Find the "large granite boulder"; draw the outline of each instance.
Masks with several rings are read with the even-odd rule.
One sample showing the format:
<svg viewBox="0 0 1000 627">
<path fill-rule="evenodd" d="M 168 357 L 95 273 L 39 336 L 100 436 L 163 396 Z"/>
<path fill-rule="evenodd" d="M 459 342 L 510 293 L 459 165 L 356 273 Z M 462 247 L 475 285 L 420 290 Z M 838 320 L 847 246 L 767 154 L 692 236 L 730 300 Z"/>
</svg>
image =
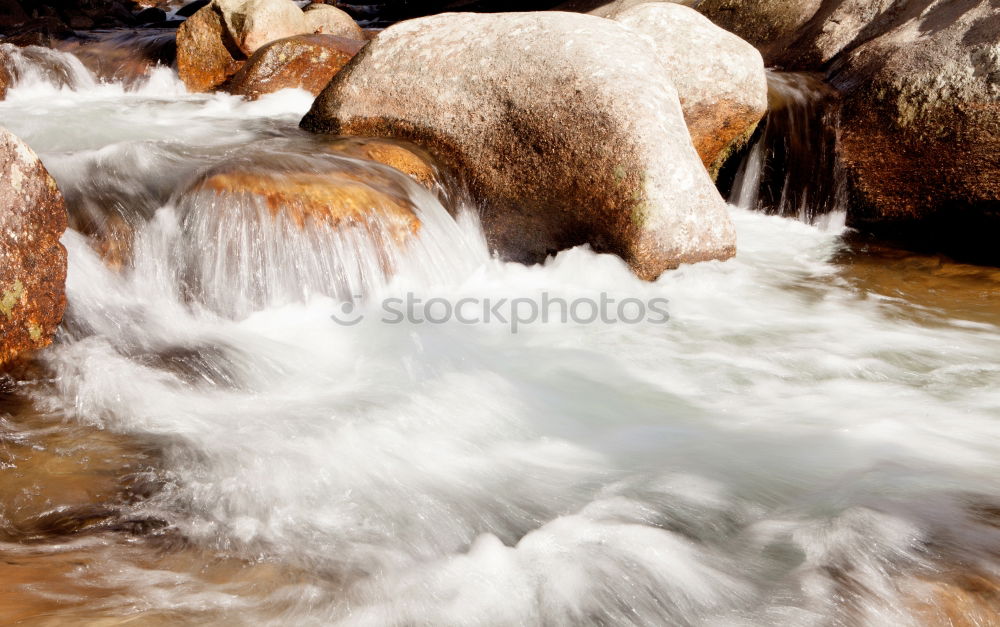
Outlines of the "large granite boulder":
<svg viewBox="0 0 1000 627">
<path fill-rule="evenodd" d="M 678 93 L 692 141 L 706 167 L 715 172 L 733 148 L 743 144 L 767 110 L 768 88 L 763 59 L 755 48 L 738 37 L 718 27 L 696 11 L 680 4 L 659 2 L 643 4 L 617 14 L 614 20 L 652 39 L 658 59 L 670 77 Z"/>
<path fill-rule="evenodd" d="M 680 263 L 729 258 L 735 251 L 735 233 L 726 209 L 691 142 L 676 91 L 650 43 L 619 23 L 591 16 L 556 12 L 491 14 L 447 14 L 402 22 L 384 31 L 332 80 L 302 122 L 303 128 L 320 133 L 399 138 L 417 143 L 462 177 L 481 206 L 482 223 L 491 244 L 507 258 L 535 262 L 558 250 L 582 244 L 623 257 L 640 277 L 651 279 Z"/>
<path fill-rule="evenodd" d="M 66 305 L 65 286 L 67 263 L 66 251 L 58 240 L 67 227 L 67 216 L 62 195 L 53 180 L 37 157 L 25 143 L 0 126 L 0 365 L 25 352 L 44 347 L 50 343 L 63 314 Z"/>
</svg>

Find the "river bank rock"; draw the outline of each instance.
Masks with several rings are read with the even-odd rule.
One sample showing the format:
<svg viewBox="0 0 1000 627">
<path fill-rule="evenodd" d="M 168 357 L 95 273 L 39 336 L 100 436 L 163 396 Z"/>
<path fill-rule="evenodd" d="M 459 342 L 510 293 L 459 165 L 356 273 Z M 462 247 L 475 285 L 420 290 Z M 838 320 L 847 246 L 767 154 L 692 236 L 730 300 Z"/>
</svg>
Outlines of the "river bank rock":
<svg viewBox="0 0 1000 627">
<path fill-rule="evenodd" d="M 995 236 L 1000 230 L 1000 47 L 997 43 L 1000 20 L 994 1 L 935 4 L 926 0 L 898 15 L 893 28 L 840 56 L 829 73 L 830 82 L 842 92 L 839 153 L 852 188 L 851 226 L 987 263 L 1000 263 L 1000 252 Z"/>
<path fill-rule="evenodd" d="M 301 123 L 306 130 L 322 133 L 396 138 L 415 142 L 461 176 L 481 206 L 481 219 L 491 245 L 507 258 L 534 263 L 559 250 L 582 244 L 619 255 L 643 278 L 651 279 L 681 263 L 728 258 L 735 253 L 735 233 L 726 209 L 691 143 L 675 91 L 649 43 L 618 23 L 591 16 L 552 12 L 515 14 L 447 14 L 402 22 L 380 33 L 325 89 Z"/>
<path fill-rule="evenodd" d="M 302 88 L 318 96 L 337 72 L 364 46 L 364 42 L 328 35 L 297 35 L 269 43 L 255 52 L 246 63 L 227 83 L 225 89 L 230 93 L 256 99 L 265 94 L 288 88 Z"/>
<path fill-rule="evenodd" d="M 706 168 L 715 173 L 733 146 L 743 144 L 767 111 L 768 88 L 763 59 L 755 48 L 738 37 L 718 27 L 696 11 L 680 4 L 661 2 L 643 4 L 617 14 L 614 19 L 629 28 L 649 37 L 653 41 L 657 57 L 669 75 L 678 94 L 692 141 Z"/>
<path fill-rule="evenodd" d="M 0 126 L 0 365 L 24 352 L 44 347 L 50 343 L 65 310 L 66 251 L 58 241 L 67 226 L 67 216 L 62 196 L 53 180 L 32 150 L 13 134 Z"/>
<path fill-rule="evenodd" d="M 217 89 L 239 71 L 250 57 L 270 42 L 299 35 L 329 34 L 333 31 L 349 33 L 360 41 L 364 38 L 360 30 L 350 17 L 333 7 L 309 10 L 308 16 L 290 0 L 216 0 L 196 12 L 177 31 L 177 66 L 179 75 L 190 91 L 203 92 Z M 299 45 L 293 57 L 292 67 L 281 69 L 281 50 L 272 51 L 258 59 L 255 72 L 258 77 L 283 75 L 289 83 L 292 72 L 303 72 L 311 58 Z M 321 76 L 331 64 L 324 58 L 316 62 L 322 67 L 309 69 L 310 76 Z M 317 79 L 304 76 L 302 83 L 307 84 Z M 266 69 L 259 64 L 266 61 Z M 349 28 L 348 22 L 354 25 L 354 29 Z"/>
</svg>

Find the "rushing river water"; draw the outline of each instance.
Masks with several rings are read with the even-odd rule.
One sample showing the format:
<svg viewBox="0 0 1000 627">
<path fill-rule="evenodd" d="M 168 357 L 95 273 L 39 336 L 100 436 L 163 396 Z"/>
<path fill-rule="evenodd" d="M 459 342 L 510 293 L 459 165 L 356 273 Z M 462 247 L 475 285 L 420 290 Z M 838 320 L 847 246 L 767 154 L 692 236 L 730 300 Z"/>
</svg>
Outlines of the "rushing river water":
<svg viewBox="0 0 1000 627">
<path fill-rule="evenodd" d="M 1000 271 L 846 243 L 841 214 L 831 213 L 814 224 L 732 208 L 740 239 L 736 259 L 683 267 L 650 284 L 635 279 L 620 260 L 578 247 L 534 268 L 496 261 L 456 196 L 430 192 L 380 165 L 321 154 L 321 141 L 296 129 L 311 100 L 304 92 L 284 92 L 250 103 L 225 95 L 190 95 L 166 68 L 129 88 L 97 82 L 64 54 L 65 72 L 24 74 L 0 109 L 0 121 L 38 151 L 70 204 L 68 313 L 58 342 L 0 396 L 1 512 L 0 615 L 29 624 L 520 625 L 946 625 L 956 609 L 991 624 L 1000 568 Z M 423 226 L 418 240 L 390 260 L 400 273 L 388 281 L 368 239 L 266 227 L 252 210 L 179 193 L 212 168 L 241 158 L 358 174 L 417 207 Z M 524 297 L 668 299 L 669 322 L 524 324 L 514 334 L 505 323 L 388 324 L 379 317 L 382 299 L 410 294 L 451 300 Z M 361 294 L 361 323 L 346 327 L 331 320 L 352 294 Z M 125 248 L 116 264 L 101 259 L 109 246 Z"/>
</svg>

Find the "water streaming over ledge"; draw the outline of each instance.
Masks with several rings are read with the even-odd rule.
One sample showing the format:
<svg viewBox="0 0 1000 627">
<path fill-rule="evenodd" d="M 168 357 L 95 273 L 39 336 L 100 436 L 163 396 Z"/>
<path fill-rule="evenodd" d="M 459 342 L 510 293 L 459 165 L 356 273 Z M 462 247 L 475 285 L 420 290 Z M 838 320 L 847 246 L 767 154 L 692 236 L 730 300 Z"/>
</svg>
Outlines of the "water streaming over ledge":
<svg viewBox="0 0 1000 627">
<path fill-rule="evenodd" d="M 1 578 L 17 594 L 0 601 L 7 617 L 72 624 L 121 620 L 146 624 L 541 625 L 785 625 L 922 624 L 951 598 L 1000 574 L 1000 344 L 996 273 L 941 264 L 938 290 L 960 275 L 960 294 L 982 296 L 963 310 L 889 285 L 858 270 L 834 225 L 822 227 L 733 207 L 740 240 L 736 259 L 683 267 L 650 284 L 636 280 L 620 260 L 577 247 L 533 268 L 492 259 L 476 223 L 448 193 L 432 193 L 379 165 L 325 155 L 295 125 L 311 102 L 303 92 L 284 92 L 250 103 L 225 95 L 188 95 L 163 68 L 132 87 L 94 82 L 23 82 L 0 107 L 0 120 L 38 151 L 69 199 L 73 228 L 64 238 L 70 258 L 66 328 L 33 377 L 4 393 L 3 439 L 18 476 L 39 499 L 3 495 L 5 521 Z M 414 206 L 423 224 L 416 242 L 391 254 L 399 274 L 337 272 L 333 266 L 372 270 L 365 244 L 335 232 L 304 233 L 264 222 L 260 209 L 181 193 L 214 168 L 252 155 L 312 171 L 363 171 Z M 669 299 L 669 324 L 529 324 L 513 335 L 506 323 L 385 324 L 379 317 L 382 299 L 410 293 L 449 300 L 528 297 Z M 102 258 L 101 237 L 130 237 L 128 259 L 117 269 Z M 340 326 L 329 317 L 359 290 L 361 324 Z M 260 263 L 213 274 L 210 266 L 256 255 Z M 74 490 L 64 477 L 96 478 Z"/>
<path fill-rule="evenodd" d="M 768 70 L 769 110 L 736 172 L 729 195 L 730 202 L 739 207 L 811 222 L 832 213 L 844 214 L 846 210 L 846 182 L 836 158 L 837 124 L 837 98 L 835 90 L 824 83 L 819 74 L 779 72 Z"/>
</svg>

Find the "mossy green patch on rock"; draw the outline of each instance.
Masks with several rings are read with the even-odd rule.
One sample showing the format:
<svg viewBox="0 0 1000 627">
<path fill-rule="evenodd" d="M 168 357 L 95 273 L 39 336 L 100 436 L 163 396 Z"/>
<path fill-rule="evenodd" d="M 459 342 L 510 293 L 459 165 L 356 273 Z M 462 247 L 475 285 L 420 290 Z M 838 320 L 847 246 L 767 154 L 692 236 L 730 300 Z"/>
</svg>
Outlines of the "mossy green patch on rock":
<svg viewBox="0 0 1000 627">
<path fill-rule="evenodd" d="M 23 283 L 17 279 L 9 289 L 5 289 L 0 297 L 0 313 L 3 313 L 8 319 L 12 317 L 14 307 L 23 300 L 24 292 L 24 288 Z"/>
</svg>

